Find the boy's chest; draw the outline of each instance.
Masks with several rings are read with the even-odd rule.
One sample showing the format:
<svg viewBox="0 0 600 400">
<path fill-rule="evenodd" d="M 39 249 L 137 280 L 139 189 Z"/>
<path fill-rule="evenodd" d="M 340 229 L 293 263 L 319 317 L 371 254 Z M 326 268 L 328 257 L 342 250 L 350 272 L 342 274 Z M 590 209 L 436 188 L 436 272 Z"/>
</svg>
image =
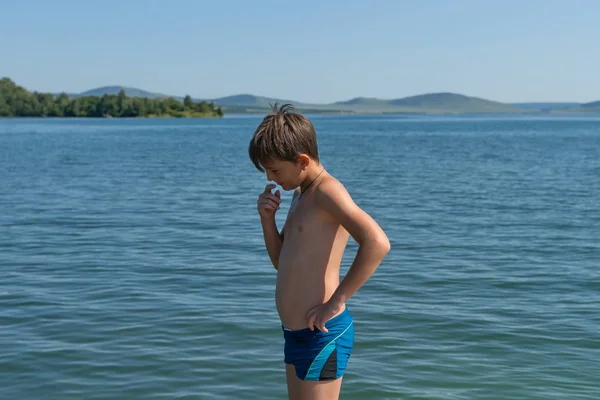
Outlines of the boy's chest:
<svg viewBox="0 0 600 400">
<path fill-rule="evenodd" d="M 321 212 L 313 207 L 309 204 L 300 204 L 296 201 L 290 208 L 286 223 L 286 232 L 284 234 L 291 235 L 316 234 L 328 224 Z"/>
</svg>

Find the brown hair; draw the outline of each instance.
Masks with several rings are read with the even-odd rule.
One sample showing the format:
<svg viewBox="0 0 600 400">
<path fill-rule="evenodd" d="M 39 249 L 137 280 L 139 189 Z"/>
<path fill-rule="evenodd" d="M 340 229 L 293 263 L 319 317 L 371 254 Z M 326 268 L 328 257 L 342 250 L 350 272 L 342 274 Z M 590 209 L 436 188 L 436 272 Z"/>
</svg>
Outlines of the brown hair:
<svg viewBox="0 0 600 400">
<path fill-rule="evenodd" d="M 295 162 L 299 154 L 304 153 L 319 162 L 316 134 L 315 130 L 311 122 L 297 111 L 291 104 L 285 104 L 278 108 L 276 102 L 271 112 L 262 121 L 255 131 L 249 145 L 249 157 L 259 171 L 265 172 L 261 164 L 268 159 Z"/>
</svg>

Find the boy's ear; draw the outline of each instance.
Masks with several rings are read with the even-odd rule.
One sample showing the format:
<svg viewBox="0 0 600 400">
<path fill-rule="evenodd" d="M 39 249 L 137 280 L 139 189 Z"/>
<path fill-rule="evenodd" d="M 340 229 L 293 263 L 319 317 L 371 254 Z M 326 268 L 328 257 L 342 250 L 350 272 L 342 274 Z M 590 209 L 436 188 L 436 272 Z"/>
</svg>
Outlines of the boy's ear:
<svg viewBox="0 0 600 400">
<path fill-rule="evenodd" d="M 297 163 L 298 163 L 300 167 L 304 169 L 307 168 L 310 162 L 310 158 L 308 155 L 304 154 L 300 154 L 297 159 Z"/>
</svg>

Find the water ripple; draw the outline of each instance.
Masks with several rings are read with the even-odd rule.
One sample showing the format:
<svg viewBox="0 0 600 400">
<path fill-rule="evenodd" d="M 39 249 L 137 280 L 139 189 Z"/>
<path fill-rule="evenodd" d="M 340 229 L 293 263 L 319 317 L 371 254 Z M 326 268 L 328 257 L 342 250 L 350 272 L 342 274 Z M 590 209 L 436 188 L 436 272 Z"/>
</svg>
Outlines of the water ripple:
<svg viewBox="0 0 600 400">
<path fill-rule="evenodd" d="M 247 159 L 247 141 L 258 119 L 249 117 L 215 121 L 193 120 L 161 121 L 14 120 L 0 121 L 0 170 L 2 174 L 0 197 L 0 267 L 3 277 L 0 293 L 0 397 L 4 399 L 282 399 L 286 394 L 280 325 L 273 304 L 275 273 L 265 252 L 254 203 L 265 182 Z M 338 117 L 319 116 L 314 119 L 326 165 L 385 229 L 394 245 L 388 258 L 365 287 L 348 303 L 356 321 L 356 344 L 342 391 L 343 399 L 597 399 L 600 391 L 596 372 L 600 370 L 600 271 L 600 216 L 596 210 L 600 195 L 600 138 L 596 119 Z M 357 247 L 352 241 L 344 257 L 343 272 L 347 271 Z M 290 193 L 284 193 L 278 220 L 280 227 L 289 206 Z"/>
</svg>

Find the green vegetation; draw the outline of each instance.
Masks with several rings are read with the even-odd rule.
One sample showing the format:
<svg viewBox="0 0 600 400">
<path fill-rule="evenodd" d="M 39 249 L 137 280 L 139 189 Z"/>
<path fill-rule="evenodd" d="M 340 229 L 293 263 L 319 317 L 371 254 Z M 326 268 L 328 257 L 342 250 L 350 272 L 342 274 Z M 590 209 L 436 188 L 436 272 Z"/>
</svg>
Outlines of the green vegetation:
<svg viewBox="0 0 600 400">
<path fill-rule="evenodd" d="M 280 104 L 290 103 L 303 113 L 354 114 L 408 114 L 431 115 L 490 114 L 590 114 L 600 113 L 600 101 L 588 103 L 505 103 L 454 93 L 428 93 L 414 96 L 392 99 L 384 99 L 361 97 L 324 104 L 313 104 L 247 94 L 242 94 L 210 99 L 193 99 L 189 95 L 184 97 L 167 95 L 124 86 L 106 86 L 93 89 L 81 93 L 57 94 L 30 92 L 16 85 L 9 78 L 3 78 L 0 82 L 0 116 L 94 117 L 220 117 L 225 112 L 229 114 L 266 114 L 276 102 Z"/>
<path fill-rule="evenodd" d="M 65 93 L 58 95 L 47 93 L 30 92 L 16 84 L 8 78 L 1 78 L 0 83 L 0 117 L 223 117 L 223 111 L 212 102 L 203 101 L 194 102 L 189 95 L 184 98 L 183 102 L 171 97 L 151 99 L 143 97 L 128 97 L 122 88 L 117 95 L 86 96 L 71 98 Z"/>
</svg>

